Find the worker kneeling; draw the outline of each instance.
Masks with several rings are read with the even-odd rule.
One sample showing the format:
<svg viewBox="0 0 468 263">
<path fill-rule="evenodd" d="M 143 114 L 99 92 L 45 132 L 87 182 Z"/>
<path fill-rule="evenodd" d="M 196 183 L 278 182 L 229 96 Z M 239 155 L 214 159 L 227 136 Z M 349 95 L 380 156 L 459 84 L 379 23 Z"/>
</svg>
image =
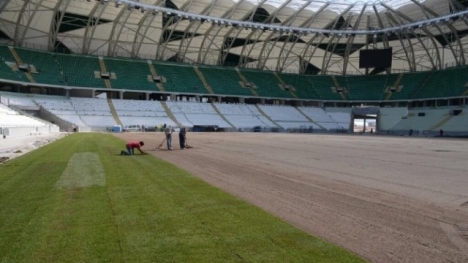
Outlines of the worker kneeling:
<svg viewBox="0 0 468 263">
<path fill-rule="evenodd" d="M 142 141 L 139 142 L 135 141 L 129 141 L 131 142 L 127 142 L 126 147 L 127 151 L 122 150 L 120 154 L 121 155 L 134 155 L 134 149 L 136 148 L 141 154 L 145 154 L 141 149 L 142 146 L 144 146 L 144 142 Z"/>
</svg>

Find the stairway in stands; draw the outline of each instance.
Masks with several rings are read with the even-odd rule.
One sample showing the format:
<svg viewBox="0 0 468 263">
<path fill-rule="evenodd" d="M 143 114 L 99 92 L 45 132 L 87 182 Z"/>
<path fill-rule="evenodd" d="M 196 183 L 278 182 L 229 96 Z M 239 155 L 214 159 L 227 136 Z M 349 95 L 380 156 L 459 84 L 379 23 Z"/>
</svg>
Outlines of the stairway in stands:
<svg viewBox="0 0 468 263">
<path fill-rule="evenodd" d="M 194 66 L 194 69 L 196 73 L 202 82 L 205 88 L 210 94 L 214 94 L 214 93 L 211 87 L 207 82 L 202 73 L 197 66 Z"/>
<path fill-rule="evenodd" d="M 211 104 L 216 113 L 227 123 L 233 128 L 237 128 L 222 114 L 213 102 Z"/>
<path fill-rule="evenodd" d="M 153 65 L 151 60 L 148 60 L 147 62 L 151 73 L 153 77 L 159 76 L 158 75 L 154 66 L 155 65 Z M 164 92 L 165 90 L 162 84 L 162 79 L 161 82 L 157 83 L 156 84 L 157 88 L 158 86 L 159 91 Z"/>
<path fill-rule="evenodd" d="M 107 71 L 103 57 L 99 57 L 99 62 L 101 70 L 101 73 L 108 73 Z M 104 79 L 106 87 L 110 89 L 112 88 L 111 84 L 110 79 Z"/>
<path fill-rule="evenodd" d="M 109 98 L 108 97 L 107 102 L 109 106 L 109 108 L 114 119 L 116 123 L 122 127 L 123 129 L 123 125 L 119 118 L 112 101 L 113 100 Z"/>
<path fill-rule="evenodd" d="M 9 49 L 16 61 L 16 62 L 18 65 L 19 66 L 24 64 L 22 60 L 16 51 L 13 47 L 9 46 Z M 24 72 L 24 73 L 28 79 L 31 83 L 36 83 L 35 79 L 34 78 L 30 72 Z"/>
<path fill-rule="evenodd" d="M 179 122 L 178 121 L 175 117 L 172 112 L 167 105 L 165 101 L 161 101 L 161 104 L 165 110 L 166 113 L 169 118 L 179 127 L 183 127 L 183 125 Z"/>
<path fill-rule="evenodd" d="M 235 68 L 236 71 L 243 82 L 245 83 L 249 82 L 246 78 L 241 72 L 238 68 Z M 257 92 L 252 88 L 249 89 L 254 96 L 259 96 Z"/>
</svg>

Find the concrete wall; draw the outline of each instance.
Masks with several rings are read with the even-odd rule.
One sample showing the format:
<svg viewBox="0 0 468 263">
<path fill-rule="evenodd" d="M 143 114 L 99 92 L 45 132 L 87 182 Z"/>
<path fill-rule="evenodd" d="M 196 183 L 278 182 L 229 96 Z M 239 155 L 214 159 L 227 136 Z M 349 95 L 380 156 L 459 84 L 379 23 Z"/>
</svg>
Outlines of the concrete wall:
<svg viewBox="0 0 468 263">
<path fill-rule="evenodd" d="M 408 112 L 408 110 L 406 107 L 402 108 L 380 108 L 379 114 L 378 117 L 378 126 L 379 130 L 384 130 L 382 131 L 388 130 L 395 126 L 397 123 L 401 121 L 403 116 L 407 116 Z"/>
<path fill-rule="evenodd" d="M 13 137 L 21 137 L 33 135 L 44 134 L 54 133 L 59 132 L 58 127 L 59 126 L 51 125 L 47 125 L 49 126 L 39 127 L 27 127 L 7 128 L 3 128 L 3 134 L 1 135 L 8 137 L 8 138 Z"/>
<path fill-rule="evenodd" d="M 70 123 L 59 118 L 55 115 L 51 113 L 42 107 L 41 108 L 39 111 L 39 116 L 43 119 L 47 121 L 55 124 L 59 126 L 61 131 L 68 131 L 71 129 L 72 125 L 72 123 Z"/>
</svg>

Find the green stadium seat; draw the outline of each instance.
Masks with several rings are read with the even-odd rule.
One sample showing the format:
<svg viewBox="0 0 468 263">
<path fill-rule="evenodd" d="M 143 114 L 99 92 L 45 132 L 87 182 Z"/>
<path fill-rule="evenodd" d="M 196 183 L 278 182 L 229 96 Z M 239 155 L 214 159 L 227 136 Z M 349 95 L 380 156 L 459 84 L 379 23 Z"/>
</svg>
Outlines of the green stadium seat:
<svg viewBox="0 0 468 263">
<path fill-rule="evenodd" d="M 205 67 L 199 67 L 199 69 L 212 89 L 215 94 L 231 95 L 240 96 L 253 96 L 250 90 L 246 88 L 242 88 L 239 83 L 241 80 L 237 72 L 234 68 Z"/>
<path fill-rule="evenodd" d="M 292 96 L 287 90 L 283 90 L 279 87 L 280 82 L 272 72 L 251 70 L 241 70 L 242 74 L 248 81 L 253 83 L 257 87 L 256 91 L 260 97 L 266 97 L 287 98 L 292 98 Z"/>
<path fill-rule="evenodd" d="M 208 92 L 192 66 L 188 65 L 174 64 L 155 62 L 153 64 L 158 74 L 166 78 L 167 82 L 164 85 L 165 90 L 171 92 L 201 93 L 208 94 Z"/>
<path fill-rule="evenodd" d="M 120 59 L 114 58 L 103 58 L 106 65 L 106 69 L 108 72 L 115 73 L 117 79 L 111 79 L 111 85 L 113 89 L 145 90 L 155 91 L 159 91 L 159 90 L 154 82 L 149 82 L 148 77 L 151 73 L 147 61 L 141 60 Z"/>
</svg>

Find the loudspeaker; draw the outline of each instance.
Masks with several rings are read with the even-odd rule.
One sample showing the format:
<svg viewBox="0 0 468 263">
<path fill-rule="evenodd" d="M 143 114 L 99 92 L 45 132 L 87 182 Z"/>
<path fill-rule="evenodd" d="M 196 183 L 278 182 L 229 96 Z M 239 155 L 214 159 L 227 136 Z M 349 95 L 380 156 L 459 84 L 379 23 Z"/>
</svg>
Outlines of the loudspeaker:
<svg viewBox="0 0 468 263">
<path fill-rule="evenodd" d="M 153 76 L 153 81 L 157 83 L 160 83 L 162 80 L 161 76 Z"/>
<path fill-rule="evenodd" d="M 106 79 L 110 79 L 110 73 L 109 72 L 105 73 L 101 72 L 101 78 Z"/>
<path fill-rule="evenodd" d="M 18 65 L 18 69 L 23 72 L 27 72 L 31 71 L 29 69 L 29 65 L 27 64 L 21 64 L 23 65 Z"/>
</svg>

